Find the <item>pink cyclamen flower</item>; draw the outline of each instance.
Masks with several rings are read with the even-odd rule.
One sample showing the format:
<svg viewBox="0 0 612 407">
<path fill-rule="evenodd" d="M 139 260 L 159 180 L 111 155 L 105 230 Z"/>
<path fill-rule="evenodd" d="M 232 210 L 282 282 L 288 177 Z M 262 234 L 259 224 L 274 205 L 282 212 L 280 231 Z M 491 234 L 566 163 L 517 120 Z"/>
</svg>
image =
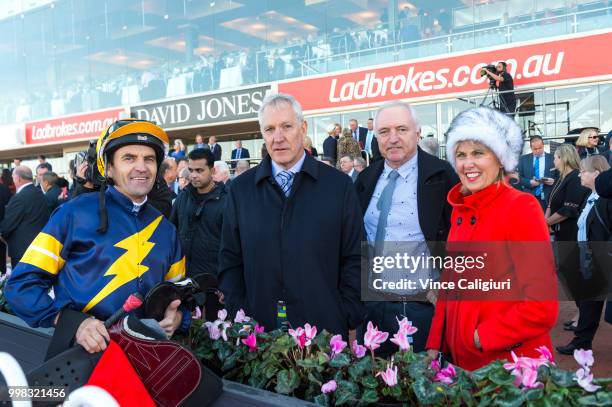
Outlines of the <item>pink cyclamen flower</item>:
<svg viewBox="0 0 612 407">
<path fill-rule="evenodd" d="M 351 345 L 351 349 L 354 355 L 359 359 L 364 357 L 366 353 L 366 347 L 362 345 L 358 344 L 357 340 L 354 340 Z"/>
<path fill-rule="evenodd" d="M 393 367 L 392 362 L 389 366 L 388 364 L 386 371 L 381 371 L 376 374 L 376 376 L 381 376 L 383 380 L 387 385 L 388 387 L 392 387 L 396 385 L 397 385 L 398 381 L 398 375 L 397 377 L 398 368 L 397 366 Z"/>
<path fill-rule="evenodd" d="M 311 326 L 310 324 L 306 323 L 304 326 L 304 331 L 306 340 L 305 344 L 306 346 L 310 346 L 312 338 L 313 339 L 314 339 L 317 333 L 317 329 L 315 325 Z"/>
<path fill-rule="evenodd" d="M 538 388 L 543 386 L 543 384 L 537 381 L 537 376 L 538 368 L 543 365 L 548 365 L 551 361 L 552 355 L 546 347 L 541 347 L 536 349 L 541 354 L 540 358 L 519 357 L 511 350 L 511 354 L 513 361 L 512 363 L 506 363 L 503 365 L 506 370 L 511 370 L 511 374 L 516 377 L 512 384 L 518 387 L 522 387 L 526 389 Z"/>
<path fill-rule="evenodd" d="M 457 374 L 455 369 L 454 369 L 453 365 L 449 364 L 447 367 L 439 370 L 434 377 L 434 381 L 443 383 L 449 385 L 453 383 L 453 379 L 455 378 Z M 439 363 L 438 366 L 439 368 Z"/>
<path fill-rule="evenodd" d="M 389 334 L 386 332 L 379 331 L 377 327 L 374 327 L 371 321 L 367 323 L 367 330 L 364 336 L 364 346 L 372 351 L 380 347 L 380 344 L 384 343 L 387 339 Z"/>
<path fill-rule="evenodd" d="M 256 352 L 257 350 L 257 346 L 256 335 L 252 332 L 246 339 L 242 339 L 241 342 L 249 347 L 249 352 Z"/>
<path fill-rule="evenodd" d="M 290 336 L 292 336 L 297 345 L 302 349 L 303 349 L 306 343 L 306 335 L 303 328 L 301 327 L 296 328 L 298 329 L 289 329 L 288 332 Z"/>
<path fill-rule="evenodd" d="M 217 315 L 218 319 L 218 320 L 223 321 L 226 319 L 227 315 L 227 310 L 225 309 L 221 309 L 223 310 L 219 310 Z"/>
<path fill-rule="evenodd" d="M 199 306 L 197 306 L 195 307 L 194 316 L 193 314 L 192 319 L 194 319 L 198 320 L 202 318 L 202 314 L 201 310 Z"/>
<path fill-rule="evenodd" d="M 206 321 L 205 326 L 208 330 L 209 336 L 211 339 L 216 340 L 220 338 L 221 337 L 221 333 L 219 329 L 217 324 L 211 322 L 207 322 Z"/>
<path fill-rule="evenodd" d="M 537 370 L 540 366 L 548 364 L 548 360 L 543 358 L 539 358 L 519 357 L 512 351 L 511 352 L 513 362 L 509 363 L 505 363 L 503 366 L 506 370 L 527 369 Z"/>
<path fill-rule="evenodd" d="M 335 380 L 331 380 L 322 385 L 321 389 L 322 393 L 326 394 L 329 393 L 334 392 L 337 388 L 337 384 Z"/>
<path fill-rule="evenodd" d="M 408 321 L 406 317 L 404 317 L 401 321 L 396 317 L 399 327 L 399 331 L 397 332 L 402 332 L 407 335 L 412 335 L 418 331 L 418 329 L 417 328 L 413 326 L 411 321 Z"/>
<path fill-rule="evenodd" d="M 439 372 L 441 368 L 439 360 L 435 359 L 431 361 L 430 368 L 435 372 Z"/>
<path fill-rule="evenodd" d="M 234 319 L 234 322 L 237 323 L 243 323 L 248 322 L 250 321 L 250 317 L 246 316 L 246 315 L 243 309 L 239 309 L 241 310 L 237 311 L 236 316 Z"/>
<path fill-rule="evenodd" d="M 389 340 L 394 343 L 399 347 L 401 351 L 408 351 L 410 348 L 410 344 L 408 339 L 408 335 L 407 335 L 403 332 L 400 330 Z"/>
<path fill-rule="evenodd" d="M 227 328 L 228 328 L 232 325 L 228 322 L 223 322 L 222 324 L 221 335 L 222 339 L 227 342 L 228 339 L 227 334 Z"/>
<path fill-rule="evenodd" d="M 524 389 L 531 389 L 538 388 L 543 386 L 543 384 L 537 381 L 537 370 L 529 368 L 523 369 L 516 369 L 510 373 L 516 377 L 513 384 L 518 387 L 522 385 Z"/>
<path fill-rule="evenodd" d="M 254 329 L 255 331 L 255 333 L 263 333 L 265 329 L 264 328 L 263 326 L 260 326 L 257 322 Z"/>
<path fill-rule="evenodd" d="M 589 392 L 594 392 L 601 388 L 601 386 L 595 385 L 592 383 L 593 379 L 593 374 L 586 368 L 580 368 L 576 373 L 574 378 L 577 382 L 580 387 Z"/>
<path fill-rule="evenodd" d="M 536 347 L 536 351 L 540 354 L 540 358 L 552 363 L 553 361 L 553 355 L 551 351 L 544 345 L 537 348 Z"/>
<path fill-rule="evenodd" d="M 594 363 L 594 359 L 592 350 L 576 349 L 573 355 L 575 359 L 578 363 L 580 365 L 584 368 L 588 370 Z"/>
<path fill-rule="evenodd" d="M 336 355 L 342 352 L 346 347 L 347 346 L 347 342 L 343 341 L 342 336 L 340 335 L 334 335 L 331 339 L 330 341 L 330 345 L 332 353 L 332 358 Z"/>
</svg>

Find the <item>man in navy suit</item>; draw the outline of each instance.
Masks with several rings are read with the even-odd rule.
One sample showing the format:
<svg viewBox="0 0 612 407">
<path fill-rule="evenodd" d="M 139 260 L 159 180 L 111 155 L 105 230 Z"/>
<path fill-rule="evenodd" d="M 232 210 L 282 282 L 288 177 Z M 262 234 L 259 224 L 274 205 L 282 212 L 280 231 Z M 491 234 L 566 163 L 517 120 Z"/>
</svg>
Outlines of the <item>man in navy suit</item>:
<svg viewBox="0 0 612 407">
<path fill-rule="evenodd" d="M 518 170 L 520 181 L 520 185 L 524 191 L 533 194 L 538 200 L 543 208 L 546 208 L 548 198 L 556 177 L 556 172 L 554 169 L 553 155 L 544 152 L 544 143 L 542 137 L 536 135 L 530 138 L 530 145 L 532 153 L 521 156 L 519 161 Z"/>
<path fill-rule="evenodd" d="M 242 142 L 238 139 L 235 144 L 236 148 L 232 150 L 231 155 L 231 159 L 233 160 L 237 160 L 250 158 L 250 154 L 248 149 L 242 147 Z M 231 163 L 231 167 L 234 168 L 236 167 L 236 161 L 232 161 Z"/>
<path fill-rule="evenodd" d="M 349 122 L 349 127 L 351 131 L 352 136 L 360 143 L 360 147 L 363 149 L 366 143 L 366 139 L 368 134 L 368 129 L 360 126 L 358 126 L 358 121 L 355 119 L 350 119 Z"/>
<path fill-rule="evenodd" d="M 381 158 L 381 156 L 378 144 L 373 125 L 374 119 L 370 117 L 367 122 L 366 136 L 363 142 L 362 148 L 364 151 L 361 155 L 368 154 L 370 162 L 376 161 Z"/>
<path fill-rule="evenodd" d="M 17 190 L 16 194 L 6 205 L 4 218 L 0 224 L 0 238 L 6 242 L 8 247 L 8 253 L 11 258 L 11 264 L 14 269 L 30 244 L 42 229 L 48 220 L 50 215 L 49 207 L 45 203 L 45 198 L 41 188 L 33 186 L 33 178 L 31 169 L 26 166 L 17 166 L 13 172 L 13 181 Z"/>
<path fill-rule="evenodd" d="M 216 137 L 214 136 L 210 136 L 208 144 L 209 148 L 213 154 L 215 161 L 217 161 L 221 160 L 222 153 L 222 149 L 220 145 L 216 143 Z"/>
</svg>

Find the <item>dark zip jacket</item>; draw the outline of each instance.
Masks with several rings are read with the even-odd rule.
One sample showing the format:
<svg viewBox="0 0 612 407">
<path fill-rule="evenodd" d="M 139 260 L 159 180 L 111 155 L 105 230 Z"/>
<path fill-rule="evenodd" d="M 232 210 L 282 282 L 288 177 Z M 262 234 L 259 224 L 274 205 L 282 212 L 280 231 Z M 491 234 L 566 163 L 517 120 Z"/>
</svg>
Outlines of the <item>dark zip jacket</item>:
<svg viewBox="0 0 612 407">
<path fill-rule="evenodd" d="M 224 208 L 227 194 L 225 186 L 219 182 L 206 196 L 202 202 L 198 204 L 196 197 L 197 192 L 195 188 L 190 185 L 180 192 L 173 205 L 170 221 L 177 227 L 182 247 L 186 257 L 186 265 L 187 275 L 190 276 L 201 273 L 210 273 L 217 274 L 219 249 Z"/>
</svg>

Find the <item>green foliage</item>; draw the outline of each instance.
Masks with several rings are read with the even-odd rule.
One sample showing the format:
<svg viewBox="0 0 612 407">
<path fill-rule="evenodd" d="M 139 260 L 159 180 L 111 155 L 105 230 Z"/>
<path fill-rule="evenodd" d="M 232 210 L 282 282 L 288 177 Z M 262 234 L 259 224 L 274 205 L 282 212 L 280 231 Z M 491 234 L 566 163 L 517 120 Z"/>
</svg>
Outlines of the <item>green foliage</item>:
<svg viewBox="0 0 612 407">
<path fill-rule="evenodd" d="M 612 379 L 600 378 L 593 382 L 603 388 L 595 393 L 588 393 L 578 386 L 573 371 L 564 371 L 553 365 L 543 365 L 538 370 L 539 388 L 525 389 L 516 387 L 513 383 L 515 378 L 503 365 L 504 361 L 496 361 L 472 372 L 455 367 L 456 375 L 451 384 L 443 384 L 435 379 L 436 372 L 431 368 L 431 361 L 424 353 L 398 352 L 392 357 L 392 366 L 398 370 L 398 384 L 391 387 L 387 386 L 379 373 L 385 371 L 390 365 L 391 361 L 368 355 L 357 359 L 348 346 L 340 353 L 331 358 L 330 340 L 333 335 L 323 330 L 304 349 L 300 349 L 292 337 L 282 331 L 274 331 L 257 334 L 257 352 L 249 352 L 248 347 L 239 341 L 252 332 L 255 323 L 251 321 L 245 324 L 235 323 L 226 332 L 228 340 L 212 340 L 204 326 L 196 322 L 185 342 L 204 363 L 222 373 L 226 378 L 267 390 L 304 399 L 322 406 L 364 406 L 378 403 L 404 405 L 461 406 L 491 406 L 510 407 L 526 405 L 532 407 L 557 407 L 567 405 L 612 406 Z M 334 379 L 337 387 L 335 391 L 323 395 L 321 387 Z"/>
<path fill-rule="evenodd" d="M 300 382 L 299 376 L 296 371 L 292 370 L 283 370 L 278 373 L 277 378 L 277 383 L 275 389 L 277 393 L 284 394 L 290 394 L 299 386 Z"/>
</svg>

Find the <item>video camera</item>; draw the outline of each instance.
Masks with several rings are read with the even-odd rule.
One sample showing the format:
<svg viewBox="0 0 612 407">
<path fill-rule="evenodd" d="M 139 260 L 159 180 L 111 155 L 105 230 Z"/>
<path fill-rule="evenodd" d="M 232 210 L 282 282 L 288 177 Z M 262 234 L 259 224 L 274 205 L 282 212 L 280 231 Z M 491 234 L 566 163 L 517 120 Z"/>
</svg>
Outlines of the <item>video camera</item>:
<svg viewBox="0 0 612 407">
<path fill-rule="evenodd" d="M 90 141 L 88 149 L 86 151 L 82 151 L 76 154 L 74 162 L 75 164 L 75 173 L 83 162 L 85 162 L 88 164 L 87 169 L 85 173 L 85 182 L 91 182 L 96 187 L 100 187 L 102 179 L 102 177 L 98 170 L 97 165 L 96 141 Z"/>
<path fill-rule="evenodd" d="M 480 77 L 487 75 L 486 69 L 492 72 L 496 72 L 496 66 L 491 64 L 488 65 L 484 66 L 480 69 L 479 74 L 480 72 Z M 495 79 L 491 77 L 489 77 L 489 86 L 492 87 L 497 87 Z"/>
</svg>

